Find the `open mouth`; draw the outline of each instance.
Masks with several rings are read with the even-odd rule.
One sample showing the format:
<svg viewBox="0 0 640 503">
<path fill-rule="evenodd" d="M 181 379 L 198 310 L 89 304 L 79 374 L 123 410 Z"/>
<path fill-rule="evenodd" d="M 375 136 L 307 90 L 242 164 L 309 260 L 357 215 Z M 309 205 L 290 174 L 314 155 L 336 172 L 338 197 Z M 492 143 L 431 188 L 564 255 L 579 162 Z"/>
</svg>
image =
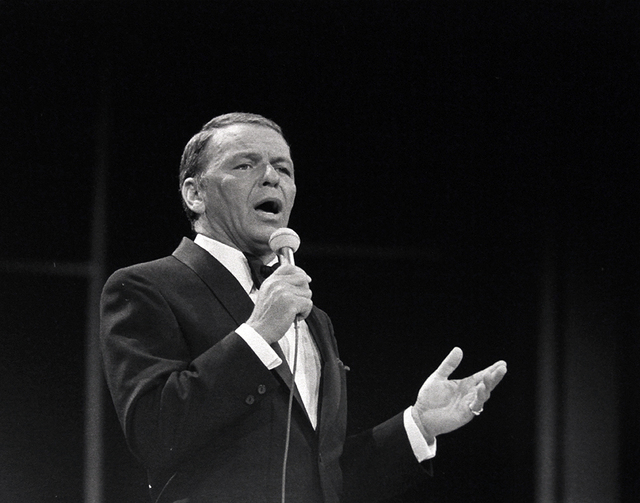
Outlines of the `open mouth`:
<svg viewBox="0 0 640 503">
<path fill-rule="evenodd" d="M 256 210 L 276 215 L 281 212 L 281 203 L 276 200 L 267 200 L 262 202 L 255 207 Z"/>
</svg>

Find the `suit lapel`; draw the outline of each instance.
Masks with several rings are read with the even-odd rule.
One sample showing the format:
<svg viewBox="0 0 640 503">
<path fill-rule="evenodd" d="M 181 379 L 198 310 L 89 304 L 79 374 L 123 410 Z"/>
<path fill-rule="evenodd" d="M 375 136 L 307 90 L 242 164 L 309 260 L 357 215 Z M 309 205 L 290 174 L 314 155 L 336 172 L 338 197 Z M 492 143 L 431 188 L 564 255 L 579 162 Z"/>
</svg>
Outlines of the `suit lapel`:
<svg viewBox="0 0 640 503">
<path fill-rule="evenodd" d="M 279 344 L 277 343 L 272 346 L 283 362 L 273 370 L 282 380 L 285 386 L 290 390 L 292 385 L 294 386 L 294 397 L 308 419 L 308 414 L 297 387 L 293 381 L 293 375 L 282 350 Z"/>
<path fill-rule="evenodd" d="M 212 255 L 189 239 L 184 237 L 178 248 L 174 251 L 173 256 L 182 262 L 194 271 L 208 287 L 238 325 L 242 324 L 249 318 L 254 306 L 253 302 L 233 275 L 216 259 Z"/>
<path fill-rule="evenodd" d="M 314 308 L 305 321 L 306 321 L 314 341 L 320 353 L 321 361 L 321 365 L 324 365 L 324 362 L 331 358 L 331 353 L 329 345 L 328 337 L 324 336 L 322 327 L 315 308 Z"/>
<path fill-rule="evenodd" d="M 306 320 L 312 335 L 321 355 L 321 377 L 320 390 L 318 400 L 318 424 L 317 429 L 320 434 L 325 430 L 325 426 L 332 424 L 338 411 L 340 401 L 341 387 L 341 378 L 338 363 L 337 355 L 331 344 L 329 328 L 323 325 L 318 316 L 316 309 L 314 308 Z"/>
<path fill-rule="evenodd" d="M 320 323 L 314 309 L 305 321 L 308 326 L 313 339 L 320 353 L 321 362 L 320 391 L 318 398 L 318 414 L 317 429 L 319 429 L 323 399 L 323 395 L 324 367 L 324 363 L 330 355 L 327 338 L 322 336 L 322 331 Z M 273 347 L 282 360 L 282 364 L 273 370 L 281 377 L 289 390 L 293 382 L 293 378 L 291 370 L 283 353 L 279 345 L 277 344 Z M 294 385 L 294 396 L 298 404 L 311 424 L 307 410 L 299 393 L 297 386 Z M 334 388 L 331 385 L 330 389 Z M 329 407 L 330 412 L 332 407 Z"/>
<path fill-rule="evenodd" d="M 239 326 L 249 318 L 254 307 L 254 303 L 233 275 L 216 259 L 208 252 L 188 238 L 184 238 L 172 255 L 193 270 L 208 287 L 221 304 Z M 273 370 L 281 379 L 289 390 L 293 380 L 292 373 L 279 345 L 273 347 L 282 360 L 282 364 Z M 304 412 L 308 416 L 297 387 L 294 387 L 294 397 Z M 319 340 L 312 330 L 317 345 Z"/>
</svg>

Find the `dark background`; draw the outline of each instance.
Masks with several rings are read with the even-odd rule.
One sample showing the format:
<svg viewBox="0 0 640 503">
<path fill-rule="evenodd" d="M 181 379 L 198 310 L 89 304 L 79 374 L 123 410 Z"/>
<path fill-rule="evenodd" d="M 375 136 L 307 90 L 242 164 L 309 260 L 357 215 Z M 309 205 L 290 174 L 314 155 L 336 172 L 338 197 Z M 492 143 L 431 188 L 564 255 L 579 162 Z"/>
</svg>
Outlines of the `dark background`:
<svg viewBox="0 0 640 503">
<path fill-rule="evenodd" d="M 465 501 L 534 502 L 535 486 L 536 409 L 537 364 L 543 272 L 556 271 L 558 307 L 573 293 L 585 296 L 609 330 L 616 363 L 609 370 L 622 391 L 614 413 L 622 419 L 614 436 L 619 442 L 619 501 L 631 501 L 637 493 L 638 412 L 638 223 L 636 218 L 638 170 L 638 9 L 634 2 L 430 1 L 303 2 L 299 1 L 113 2 L 71 1 L 0 2 L 1 205 L 0 350 L 0 500 L 10 502 L 81 501 L 82 495 L 86 278 L 30 274 L 11 266 L 16 263 L 70 264 L 89 260 L 97 144 L 107 138 L 108 180 L 107 271 L 169 254 L 190 230 L 179 204 L 177 169 L 183 145 L 211 117 L 234 110 L 260 113 L 279 122 L 292 146 L 299 195 L 290 225 L 303 237 L 298 262 L 313 276 L 314 302 L 332 315 L 344 362 L 349 365 L 351 430 L 373 426 L 411 403 L 421 383 L 455 344 L 467 354 L 457 377 L 504 358 L 510 372 L 477 422 L 440 439 L 434 479 L 397 501 Z M 146 501 L 144 473 L 127 451 L 109 402 L 105 424 L 106 500 L 113 503 Z"/>
</svg>

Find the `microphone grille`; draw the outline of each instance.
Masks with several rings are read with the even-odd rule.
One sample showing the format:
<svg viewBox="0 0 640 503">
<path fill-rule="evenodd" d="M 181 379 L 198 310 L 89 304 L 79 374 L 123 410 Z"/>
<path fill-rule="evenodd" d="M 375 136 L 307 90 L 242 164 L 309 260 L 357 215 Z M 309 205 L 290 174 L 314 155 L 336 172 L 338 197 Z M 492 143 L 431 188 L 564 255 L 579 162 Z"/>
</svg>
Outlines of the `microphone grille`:
<svg viewBox="0 0 640 503">
<path fill-rule="evenodd" d="M 283 248 L 291 248 L 295 253 L 298 249 L 300 244 L 300 238 L 296 232 L 289 228 L 280 228 L 273 232 L 269 240 L 269 245 L 272 251 L 276 253 Z"/>
</svg>

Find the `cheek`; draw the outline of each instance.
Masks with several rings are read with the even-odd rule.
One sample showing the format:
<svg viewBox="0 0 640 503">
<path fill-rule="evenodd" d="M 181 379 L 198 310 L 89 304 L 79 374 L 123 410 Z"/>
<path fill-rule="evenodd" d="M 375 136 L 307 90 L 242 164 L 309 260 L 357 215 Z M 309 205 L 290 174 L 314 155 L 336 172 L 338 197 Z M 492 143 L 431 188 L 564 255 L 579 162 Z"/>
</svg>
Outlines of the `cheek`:
<svg viewBox="0 0 640 503">
<path fill-rule="evenodd" d="M 297 189 L 295 185 L 294 184 L 288 193 L 287 198 L 287 199 L 289 207 L 289 213 L 292 210 L 294 203 L 297 191 Z"/>
<path fill-rule="evenodd" d="M 213 203 L 216 207 L 229 210 L 228 212 L 231 217 L 237 217 L 245 213 L 247 209 L 247 190 L 241 185 L 234 178 L 221 180 L 215 195 L 218 201 Z"/>
<path fill-rule="evenodd" d="M 287 182 L 282 184 L 282 188 L 286 198 L 289 202 L 293 203 L 294 200 L 296 195 L 297 189 L 296 185 L 294 184 L 296 183 L 291 180 L 287 181 Z"/>
</svg>

